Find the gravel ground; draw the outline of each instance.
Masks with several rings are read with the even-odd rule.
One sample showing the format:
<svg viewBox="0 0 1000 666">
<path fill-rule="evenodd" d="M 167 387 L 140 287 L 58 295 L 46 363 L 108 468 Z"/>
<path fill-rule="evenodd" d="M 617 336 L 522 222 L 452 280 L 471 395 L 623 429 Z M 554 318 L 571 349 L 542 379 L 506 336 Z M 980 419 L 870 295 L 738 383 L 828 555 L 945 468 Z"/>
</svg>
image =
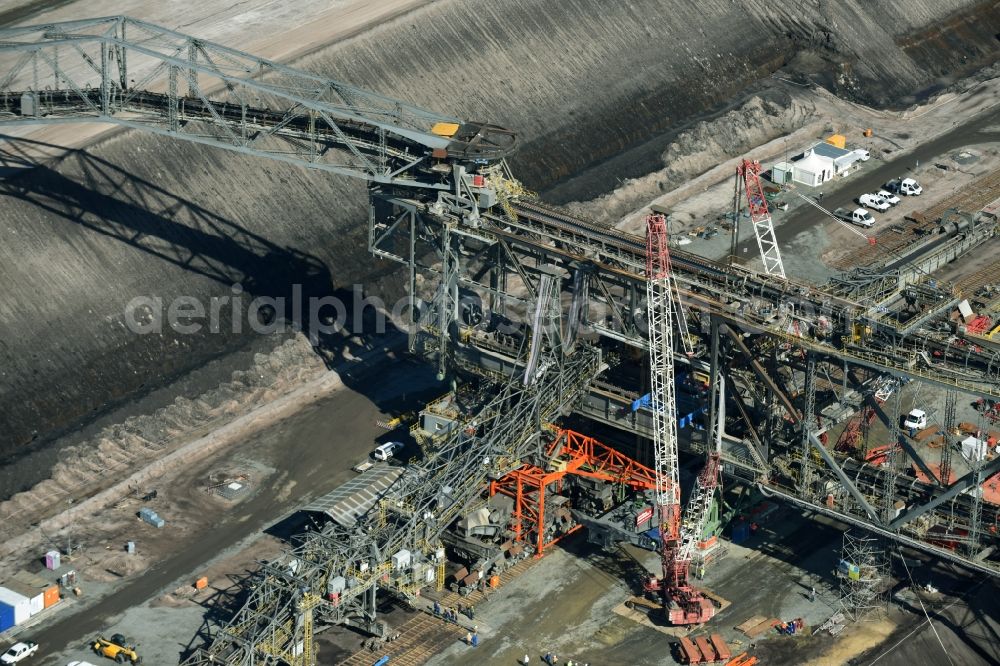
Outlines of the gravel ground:
<svg viewBox="0 0 1000 666">
<path fill-rule="evenodd" d="M 843 526 L 819 518 L 813 521 L 788 508 L 780 508 L 747 544 L 739 546 L 724 542 L 730 553 L 696 583 L 733 602 L 693 636 L 708 632 L 721 633 L 735 654 L 748 649 L 767 665 L 871 664 L 869 657 L 885 653 L 878 663 L 899 665 L 923 662 L 909 649 L 893 649 L 891 636 L 900 636 L 915 629 L 928 654 L 940 655 L 940 648 L 928 626 L 918 624 L 924 619 L 907 581 L 899 583 L 891 613 L 848 626 L 836 639 L 824 632 L 813 635 L 812 630 L 840 610 L 839 584 L 832 574 L 841 552 Z M 592 551 L 579 535 L 553 551 L 489 601 L 476 606 L 477 617 L 493 629 L 474 652 L 462 644 L 451 645 L 428 662 L 428 666 L 456 666 L 473 660 L 487 666 L 511 666 L 528 653 L 535 664 L 549 650 L 562 660 L 601 665 L 678 663 L 671 649 L 675 638 L 614 612 L 631 593 L 625 582 L 633 572 L 626 557 Z M 985 585 L 950 570 L 914 569 L 917 583 L 932 579 L 943 591 L 928 607 L 944 643 L 952 652 L 953 664 L 994 664 L 996 625 L 989 609 L 996 604 Z M 752 641 L 734 627 L 755 615 L 786 620 L 802 618 L 807 630 L 792 637 L 768 633 Z M 657 555 L 643 551 L 632 551 L 651 572 L 658 568 Z M 946 609 L 958 592 L 967 598 Z M 817 590 L 816 602 L 808 598 L 812 586 Z M 974 586 L 979 595 L 966 594 Z"/>
<path fill-rule="evenodd" d="M 159 494 L 153 506 L 167 521 L 161 531 L 134 521 L 134 505 L 98 511 L 74 524 L 75 541 L 83 546 L 70 566 L 78 568 L 83 597 L 42 624 L 24 631 L 20 635 L 46 644 L 46 658 L 39 663 L 52 666 L 73 658 L 86 658 L 85 643 L 97 631 L 121 630 L 143 643 L 148 664 L 176 664 L 180 646 L 192 641 L 204 610 L 185 600 L 178 591 L 187 589 L 200 574 L 208 575 L 215 585 L 228 589 L 228 576 L 240 576 L 261 552 L 243 551 L 246 546 L 258 547 L 261 531 L 277 527 L 301 505 L 354 477 L 350 467 L 367 456 L 375 442 L 389 436 L 375 421 L 422 403 L 442 391 L 427 364 L 393 361 L 393 382 L 383 382 L 369 372 L 386 365 L 351 369 L 371 385 L 365 394 L 345 388 L 332 392 L 314 392 L 297 401 L 295 409 L 276 418 L 259 418 L 226 448 L 214 452 L 193 466 L 178 466 L 154 481 Z M 204 492 L 213 474 L 249 469 L 253 491 L 234 503 Z M 117 574 L 107 571 L 110 561 L 119 560 L 126 539 L 135 539 L 141 565 Z M 147 608 L 133 616 L 133 606 Z"/>
</svg>

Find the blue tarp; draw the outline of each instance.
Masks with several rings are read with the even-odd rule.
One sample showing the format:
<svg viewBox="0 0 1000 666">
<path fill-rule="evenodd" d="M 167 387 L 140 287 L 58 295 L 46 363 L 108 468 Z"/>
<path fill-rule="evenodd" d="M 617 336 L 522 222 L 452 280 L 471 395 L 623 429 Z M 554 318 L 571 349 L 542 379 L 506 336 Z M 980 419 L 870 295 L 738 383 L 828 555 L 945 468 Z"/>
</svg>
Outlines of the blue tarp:
<svg viewBox="0 0 1000 666">
<path fill-rule="evenodd" d="M 693 424 L 696 429 L 702 429 L 701 424 L 695 424 L 694 420 L 698 417 L 704 414 L 707 409 L 707 405 L 703 405 L 694 411 L 678 418 L 678 427 L 683 428 Z M 633 413 L 642 408 L 650 409 L 651 403 L 651 394 L 646 394 L 632 402 L 631 409 Z"/>
<path fill-rule="evenodd" d="M 651 394 L 647 394 L 632 402 L 631 412 L 635 412 L 644 407 L 649 407 L 651 400 Z"/>
</svg>

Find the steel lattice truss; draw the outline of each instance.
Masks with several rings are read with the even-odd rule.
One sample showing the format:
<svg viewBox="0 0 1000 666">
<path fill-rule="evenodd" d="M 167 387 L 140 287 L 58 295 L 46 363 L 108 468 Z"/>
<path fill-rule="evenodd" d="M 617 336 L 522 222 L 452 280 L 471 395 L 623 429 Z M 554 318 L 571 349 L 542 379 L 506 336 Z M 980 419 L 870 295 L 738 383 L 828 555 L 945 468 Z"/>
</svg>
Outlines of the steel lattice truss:
<svg viewBox="0 0 1000 666">
<path fill-rule="evenodd" d="M 688 500 L 687 507 L 683 515 L 682 535 L 679 559 L 686 562 L 692 562 L 697 543 L 702 540 L 705 528 L 718 487 L 721 470 L 722 435 L 725 422 L 725 381 L 721 374 L 716 377 L 717 407 L 716 421 L 712 430 L 712 440 L 705 465 L 699 473 Z"/>
<path fill-rule="evenodd" d="M 250 599 L 225 626 L 215 633 L 210 646 L 199 650 L 184 663 L 190 666 L 218 663 L 246 666 L 282 659 L 291 663 L 291 651 L 301 638 L 296 600 L 307 591 L 327 598 L 315 609 L 318 624 L 350 624 L 375 634 L 381 631 L 375 612 L 375 594 L 381 588 L 406 597 L 427 583 L 392 569 L 391 555 L 406 549 L 433 559 L 440 546 L 439 535 L 480 498 L 490 479 L 502 477 L 542 450 L 541 434 L 545 423 L 573 405 L 590 380 L 600 371 L 600 353 L 589 346 L 564 359 L 549 358 L 548 369 L 526 388 L 516 374 L 474 418 L 453 431 L 438 452 L 424 462 L 411 465 L 382 500 L 381 506 L 360 517 L 352 529 L 333 523 L 320 531 L 307 534 L 303 543 L 278 560 L 265 565 L 253 585 Z M 341 576 L 348 585 L 333 603 L 329 599 L 330 582 Z"/>
<path fill-rule="evenodd" d="M 673 317 L 673 297 L 670 291 L 670 266 L 664 216 L 650 216 L 648 220 L 647 281 L 647 307 L 650 341 L 651 406 L 654 422 L 654 457 L 657 474 L 656 501 L 660 511 L 661 533 L 672 539 L 679 539 L 680 515 L 680 494 L 677 453 L 677 430 L 674 370 Z"/>
<path fill-rule="evenodd" d="M 103 121 L 377 182 L 450 190 L 451 167 L 434 169 L 434 159 L 496 160 L 513 147 L 514 135 L 499 128 L 470 123 L 220 45 L 128 17 L 119 16 L 0 30 L 0 125 Z M 437 123 L 445 123 L 445 129 L 431 132 Z"/>
<path fill-rule="evenodd" d="M 442 371 L 459 367 L 506 378 L 497 397 L 461 430 L 453 432 L 434 456 L 402 476 L 378 508 L 361 517 L 354 529 L 334 526 L 310 534 L 292 553 L 264 567 L 251 586 L 248 603 L 187 664 L 270 664 L 296 661 L 294 651 L 303 634 L 303 599 L 320 594 L 327 599 L 314 609 L 319 624 L 348 623 L 376 633 L 375 594 L 382 588 L 407 597 L 420 583 L 391 568 L 391 556 L 404 548 L 433 559 L 441 532 L 478 499 L 488 480 L 516 468 L 537 449 L 539 425 L 574 406 L 600 368 L 600 355 L 576 333 L 585 329 L 633 348 L 647 349 L 650 320 L 641 302 L 647 286 L 644 240 L 526 201 L 507 200 L 517 189 L 506 186 L 496 213 L 496 177 L 514 144 L 512 133 L 492 126 L 465 122 L 124 16 L 98 19 L 0 30 L 0 125 L 100 121 L 371 181 L 370 252 L 409 267 L 411 306 L 417 308 L 417 274 L 442 287 L 422 328 L 431 340 L 422 350 L 438 358 Z M 697 330 L 704 318 L 723 326 L 757 382 L 781 403 L 793 423 L 803 418 L 754 353 L 780 346 L 811 353 L 817 362 L 923 381 L 981 396 L 1000 396 L 1000 353 L 971 346 L 958 346 L 886 316 L 878 305 L 900 288 L 891 276 L 860 276 L 839 294 L 789 280 L 725 266 L 680 251 L 672 253 L 672 283 L 665 282 L 647 299 L 670 302 L 668 291 L 698 316 L 678 326 Z M 946 487 L 912 493 L 913 481 L 893 468 L 881 470 L 830 454 L 807 421 L 794 448 L 811 471 L 847 490 L 834 508 L 818 501 L 809 491 L 763 484 L 766 492 L 994 576 L 996 561 L 949 552 L 901 532 L 923 517 L 964 506 L 967 490 L 1000 469 L 1000 457 L 970 472 Z M 560 295 L 571 290 L 569 336 L 532 331 L 532 350 L 542 356 L 529 363 L 523 348 L 507 349 L 499 338 L 479 336 L 459 322 L 460 288 L 487 294 L 495 311 L 534 306 L 535 330 L 558 319 Z M 778 468 L 772 451 L 751 449 L 753 461 L 743 463 L 723 451 L 722 462 L 748 466 L 757 480 Z M 897 495 L 908 499 L 908 509 L 896 516 L 875 509 L 872 490 L 881 488 L 885 502 Z M 966 517 L 977 531 L 983 503 L 977 502 Z M 327 595 L 338 577 L 346 583 L 335 603 Z M 671 341 L 655 340 L 664 358 L 677 351 Z M 817 377 L 812 376 L 803 407 L 809 406 Z"/>
<path fill-rule="evenodd" d="M 773 223 L 759 178 L 762 168 L 760 162 L 743 159 L 737 168 L 737 179 L 742 182 L 745 190 L 748 209 L 753 227 L 765 273 L 784 279 L 786 277 L 777 240 L 774 231 Z M 733 222 L 738 223 L 738 219 Z"/>
</svg>

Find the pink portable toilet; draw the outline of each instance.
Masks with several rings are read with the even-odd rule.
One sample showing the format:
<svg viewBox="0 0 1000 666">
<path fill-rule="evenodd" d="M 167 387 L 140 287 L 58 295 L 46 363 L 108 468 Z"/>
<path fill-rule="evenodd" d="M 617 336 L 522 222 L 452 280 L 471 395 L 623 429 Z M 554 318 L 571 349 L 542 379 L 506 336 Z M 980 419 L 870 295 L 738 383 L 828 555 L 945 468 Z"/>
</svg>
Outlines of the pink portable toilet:
<svg viewBox="0 0 1000 666">
<path fill-rule="evenodd" d="M 50 550 L 45 555 L 45 567 L 50 570 L 57 570 L 60 566 L 60 554 L 58 550 Z"/>
</svg>

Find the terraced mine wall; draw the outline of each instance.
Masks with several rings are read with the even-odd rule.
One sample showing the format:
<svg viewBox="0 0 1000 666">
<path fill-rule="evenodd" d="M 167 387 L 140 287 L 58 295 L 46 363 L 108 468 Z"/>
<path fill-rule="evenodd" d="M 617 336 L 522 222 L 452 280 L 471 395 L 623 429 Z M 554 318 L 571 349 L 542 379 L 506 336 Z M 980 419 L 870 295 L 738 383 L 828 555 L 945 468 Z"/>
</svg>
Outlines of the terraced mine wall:
<svg viewBox="0 0 1000 666">
<path fill-rule="evenodd" d="M 171 299 L 182 294 L 207 302 L 213 296 L 232 296 L 235 282 L 250 295 L 288 296 L 298 282 L 307 298 L 362 283 L 373 294 L 399 290 L 393 267 L 373 260 L 365 252 L 365 184 L 136 132 L 120 132 L 59 160 L 0 180 L 0 456 L 14 457 L 86 422 L 101 410 L 128 400 L 243 344 L 253 332 L 233 332 L 227 307 L 220 312 L 219 333 L 136 335 L 125 327 L 124 306 L 137 295 Z M 841 94 L 876 105 L 905 105 L 997 57 L 1000 3 L 953 0 L 781 0 L 747 3 L 730 0 L 561 0 L 444 0 L 307 58 L 300 66 L 431 108 L 516 128 L 522 141 L 513 166 L 530 187 L 539 191 L 734 102 L 778 72 L 784 77 L 826 85 Z M 0 145 L 8 156 L 20 149 L 14 142 Z"/>
</svg>

